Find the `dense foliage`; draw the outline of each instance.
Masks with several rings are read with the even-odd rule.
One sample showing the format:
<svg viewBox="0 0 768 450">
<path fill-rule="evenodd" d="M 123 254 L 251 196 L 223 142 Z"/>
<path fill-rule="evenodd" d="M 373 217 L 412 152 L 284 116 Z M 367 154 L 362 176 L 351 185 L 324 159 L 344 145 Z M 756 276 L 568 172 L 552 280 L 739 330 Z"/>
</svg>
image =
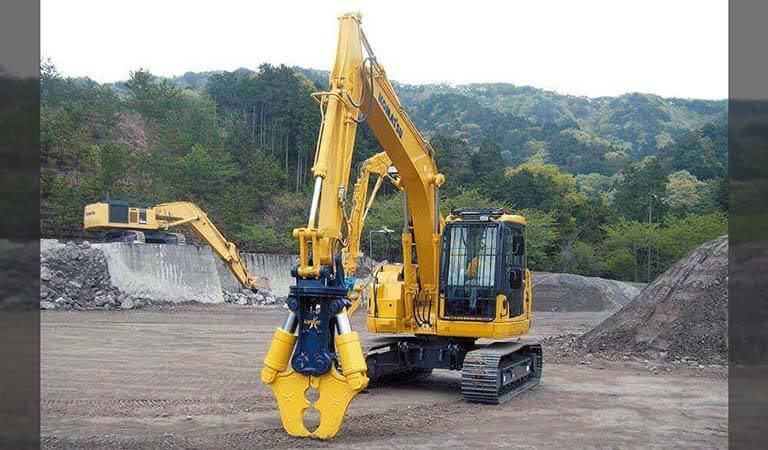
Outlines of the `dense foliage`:
<svg viewBox="0 0 768 450">
<path fill-rule="evenodd" d="M 725 101 L 668 99 L 642 94 L 592 99 L 503 84 L 397 86 L 398 95 L 416 124 L 432 142 L 440 170 L 448 176 L 442 191 L 443 214 L 458 206 L 504 206 L 528 217 L 529 263 L 536 270 L 562 271 L 640 281 L 655 277 L 678 258 L 706 240 L 726 232 L 727 108 Z M 272 252 L 294 252 L 290 230 L 303 224 L 308 207 L 309 177 L 321 114 L 309 95 L 327 84 L 327 72 L 263 64 L 258 71 L 191 73 L 165 80 L 144 70 L 134 71 L 128 81 L 109 85 L 61 76 L 48 61 L 41 66 L 41 109 L 42 235 L 60 237 L 82 237 L 82 206 L 109 196 L 141 204 L 190 199 L 207 211 L 224 233 L 245 249 Z M 369 218 L 362 248 L 367 249 L 368 230 L 402 228 L 402 197 L 385 188 Z M 368 126 L 358 130 L 354 164 L 381 150 Z M 390 242 L 394 253 L 400 252 L 396 233 Z M 375 243 L 376 252 L 385 247 L 380 240 Z"/>
</svg>

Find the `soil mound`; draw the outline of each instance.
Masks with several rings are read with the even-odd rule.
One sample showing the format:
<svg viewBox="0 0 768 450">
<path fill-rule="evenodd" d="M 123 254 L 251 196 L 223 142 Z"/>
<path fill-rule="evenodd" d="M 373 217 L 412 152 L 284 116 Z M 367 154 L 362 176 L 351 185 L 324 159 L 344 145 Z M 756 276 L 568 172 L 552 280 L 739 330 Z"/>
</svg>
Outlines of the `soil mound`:
<svg viewBox="0 0 768 450">
<path fill-rule="evenodd" d="M 728 239 L 725 235 L 704 244 L 675 264 L 646 288 L 640 295 L 615 314 L 579 339 L 579 343 L 591 352 L 618 351 L 628 353 L 658 353 L 664 360 L 691 357 L 703 362 L 722 363 L 728 359 L 727 327 L 728 317 Z"/>
<path fill-rule="evenodd" d="M 533 285 L 533 311 L 571 312 L 576 311 L 616 311 L 628 303 L 640 293 L 641 289 L 631 284 L 613 280 L 562 273 L 535 272 L 532 277 Z"/>
</svg>

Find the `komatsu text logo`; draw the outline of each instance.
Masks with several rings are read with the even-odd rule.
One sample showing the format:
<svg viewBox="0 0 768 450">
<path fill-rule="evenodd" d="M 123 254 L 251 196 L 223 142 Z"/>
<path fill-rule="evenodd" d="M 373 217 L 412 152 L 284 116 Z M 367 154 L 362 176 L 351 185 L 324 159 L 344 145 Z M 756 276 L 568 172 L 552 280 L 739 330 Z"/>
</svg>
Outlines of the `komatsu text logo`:
<svg viewBox="0 0 768 450">
<path fill-rule="evenodd" d="M 401 127 L 397 118 L 391 110 L 389 106 L 381 93 L 378 94 L 378 100 L 386 115 L 400 139 L 402 139 L 403 135 L 403 131 Z"/>
</svg>

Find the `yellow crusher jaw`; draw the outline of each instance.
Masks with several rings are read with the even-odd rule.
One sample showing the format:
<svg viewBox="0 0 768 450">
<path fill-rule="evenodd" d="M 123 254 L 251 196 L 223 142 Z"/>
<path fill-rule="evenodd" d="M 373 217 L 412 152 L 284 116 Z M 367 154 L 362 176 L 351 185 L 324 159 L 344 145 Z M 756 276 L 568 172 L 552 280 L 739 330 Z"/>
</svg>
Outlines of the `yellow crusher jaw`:
<svg viewBox="0 0 768 450">
<path fill-rule="evenodd" d="M 282 328 L 277 328 L 265 360 L 261 376 L 263 382 L 270 385 L 278 405 L 283 427 L 291 436 L 329 439 L 336 435 L 339 431 L 348 406 L 357 393 L 368 385 L 367 370 L 358 334 L 351 331 L 335 336 L 334 341 L 339 361 L 344 374 L 340 374 L 332 364 L 327 372 L 319 376 L 302 374 L 288 367 L 297 342 L 297 335 Z M 320 418 L 319 424 L 315 430 L 309 431 L 304 423 L 304 415 L 308 408 L 316 408 Z M 313 404 L 306 398 L 307 391 L 311 388 L 317 390 L 319 397 Z M 285 326 L 290 330 L 296 322 L 291 312 Z M 345 317 L 347 312 L 342 311 Z"/>
</svg>

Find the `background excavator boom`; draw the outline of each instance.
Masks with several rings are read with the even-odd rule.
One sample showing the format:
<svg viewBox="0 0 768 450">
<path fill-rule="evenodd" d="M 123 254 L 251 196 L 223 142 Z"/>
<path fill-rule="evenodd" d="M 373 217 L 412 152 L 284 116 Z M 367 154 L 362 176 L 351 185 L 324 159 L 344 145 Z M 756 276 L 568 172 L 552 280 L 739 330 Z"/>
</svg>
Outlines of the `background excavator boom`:
<svg viewBox="0 0 768 450">
<path fill-rule="evenodd" d="M 342 250 L 342 260 L 344 271 L 349 276 L 354 275 L 357 268 L 357 258 L 360 254 L 360 243 L 365 222 L 373 202 L 385 179 L 389 180 L 395 188 L 400 188 L 399 179 L 396 174 L 390 172 L 393 163 L 385 152 L 380 152 L 361 163 L 358 179 L 355 183 L 351 210 L 347 222 L 347 235 L 346 244 Z M 348 308 L 348 312 L 351 317 L 360 306 L 360 295 L 367 287 L 356 283 L 348 296 L 351 304 Z M 369 195 L 368 190 L 371 176 L 376 176 L 376 181 Z"/>
<path fill-rule="evenodd" d="M 357 258 L 360 254 L 360 243 L 366 219 L 375 198 L 385 179 L 389 180 L 395 187 L 399 188 L 399 180 L 388 173 L 392 163 L 386 152 L 381 152 L 364 161 L 361 165 L 358 178 L 355 183 L 351 211 L 348 219 L 346 244 L 342 251 L 345 274 L 353 274 L 357 267 Z M 368 189 L 371 176 L 376 176 L 376 181 L 369 195 Z"/>
</svg>

